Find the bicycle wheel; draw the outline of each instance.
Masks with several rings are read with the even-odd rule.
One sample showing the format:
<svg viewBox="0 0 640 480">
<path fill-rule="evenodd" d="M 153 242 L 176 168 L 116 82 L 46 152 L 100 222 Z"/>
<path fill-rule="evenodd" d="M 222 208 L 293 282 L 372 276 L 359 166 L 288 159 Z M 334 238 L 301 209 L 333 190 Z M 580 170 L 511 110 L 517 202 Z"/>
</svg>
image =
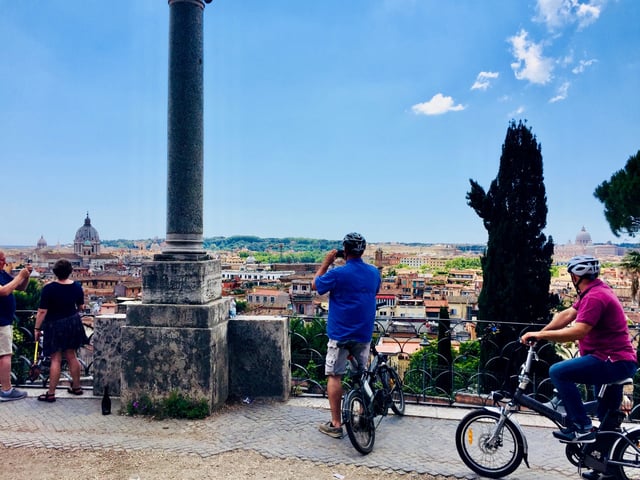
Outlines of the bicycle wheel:
<svg viewBox="0 0 640 480">
<path fill-rule="evenodd" d="M 501 416 L 496 412 L 482 409 L 473 411 L 465 416 L 460 422 L 456 430 L 455 438 L 457 451 L 465 464 L 477 474 L 491 478 L 498 478 L 508 475 L 517 469 L 524 457 L 523 440 L 517 428 L 510 420 L 506 421 L 501 431 L 496 432 L 496 427 Z"/>
<path fill-rule="evenodd" d="M 392 400 L 391 407 L 393 411 L 396 415 L 404 415 L 405 411 L 405 401 L 402 382 L 397 372 L 392 368 L 388 368 L 387 371 L 388 378 L 385 384 L 385 388 L 387 388 Z"/>
<path fill-rule="evenodd" d="M 628 432 L 625 439 L 620 439 L 615 447 L 611 458 L 613 462 L 620 462 L 624 464 L 613 467 L 616 469 L 615 478 L 623 480 L 636 480 L 640 479 L 640 430 L 633 430 Z"/>
<path fill-rule="evenodd" d="M 344 424 L 351 442 L 355 449 L 359 452 L 366 455 L 372 451 L 375 440 L 375 426 L 373 416 L 368 413 L 362 393 L 359 389 L 355 389 L 348 392 L 344 398 L 343 403 L 342 415 Z"/>
</svg>

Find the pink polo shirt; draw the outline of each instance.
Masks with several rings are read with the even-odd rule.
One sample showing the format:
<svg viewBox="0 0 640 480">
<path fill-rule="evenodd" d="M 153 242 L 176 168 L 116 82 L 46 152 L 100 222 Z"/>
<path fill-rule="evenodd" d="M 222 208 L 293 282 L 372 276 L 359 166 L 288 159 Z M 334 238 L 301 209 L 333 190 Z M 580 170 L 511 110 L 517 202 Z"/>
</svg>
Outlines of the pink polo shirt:
<svg viewBox="0 0 640 480">
<path fill-rule="evenodd" d="M 632 344 L 626 319 L 622 306 L 612 289 L 599 279 L 595 279 L 580 296 L 573 306 L 578 311 L 576 321 L 593 326 L 590 331 L 579 343 L 580 356 L 591 354 L 602 361 L 637 361 L 636 353 Z"/>
</svg>

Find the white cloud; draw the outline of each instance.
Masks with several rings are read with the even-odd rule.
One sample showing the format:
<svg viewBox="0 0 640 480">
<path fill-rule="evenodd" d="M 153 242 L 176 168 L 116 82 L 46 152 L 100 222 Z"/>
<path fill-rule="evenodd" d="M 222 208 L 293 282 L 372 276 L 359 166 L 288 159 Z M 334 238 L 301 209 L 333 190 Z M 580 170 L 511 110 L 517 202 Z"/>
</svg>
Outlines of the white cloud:
<svg viewBox="0 0 640 480">
<path fill-rule="evenodd" d="M 564 100 L 566 99 L 568 95 L 568 91 L 570 86 L 570 82 L 564 82 L 558 89 L 556 95 L 548 101 L 551 103 L 553 103 Z"/>
<path fill-rule="evenodd" d="M 542 44 L 537 44 L 527 39 L 528 34 L 523 28 L 518 34 L 508 39 L 512 47 L 512 52 L 516 60 L 511 66 L 517 79 L 522 80 L 527 80 L 532 83 L 544 85 L 550 81 L 552 77 L 553 65 L 553 59 L 542 56 Z"/>
<path fill-rule="evenodd" d="M 448 96 L 444 96 L 440 93 L 437 93 L 427 102 L 420 103 L 412 106 L 411 108 L 414 113 L 418 115 L 438 115 L 453 111 L 460 111 L 466 109 L 462 104 L 455 105 L 452 97 Z"/>
<path fill-rule="evenodd" d="M 519 106 L 517 109 L 511 112 L 507 115 L 507 118 L 513 118 L 517 117 L 521 115 L 525 112 L 525 107 L 523 106 Z"/>
<path fill-rule="evenodd" d="M 577 20 L 580 28 L 583 28 L 595 22 L 599 17 L 605 2 L 604 1 L 593 1 L 589 4 L 576 2 L 577 4 Z"/>
<path fill-rule="evenodd" d="M 471 88 L 472 91 L 477 89 L 482 90 L 486 90 L 490 85 L 490 80 L 498 78 L 499 74 L 498 72 L 485 72 L 483 71 L 478 74 L 476 79 L 474 83 Z"/>
<path fill-rule="evenodd" d="M 597 60 L 595 59 L 592 59 L 588 60 L 582 60 L 580 61 L 578 66 L 577 66 L 572 69 L 572 73 L 577 74 L 583 73 L 586 69 L 588 67 L 597 62 Z"/>
<path fill-rule="evenodd" d="M 562 66 L 564 67 L 568 67 L 570 65 L 574 62 L 573 51 L 568 52 L 564 57 L 558 59 L 558 63 Z"/>
<path fill-rule="evenodd" d="M 549 30 L 556 30 L 571 24 L 577 23 L 579 28 L 583 28 L 595 22 L 599 17 L 605 5 L 607 0 L 589 0 L 582 2 L 579 0 L 538 0 L 536 9 L 537 13 L 535 20 L 545 24 Z"/>
</svg>

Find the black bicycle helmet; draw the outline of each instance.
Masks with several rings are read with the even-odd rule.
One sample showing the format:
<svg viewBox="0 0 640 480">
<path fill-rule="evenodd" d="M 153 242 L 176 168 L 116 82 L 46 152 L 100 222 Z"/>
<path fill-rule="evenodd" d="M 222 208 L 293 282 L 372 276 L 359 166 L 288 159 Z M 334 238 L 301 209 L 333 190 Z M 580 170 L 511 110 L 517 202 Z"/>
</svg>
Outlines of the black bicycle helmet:
<svg viewBox="0 0 640 480">
<path fill-rule="evenodd" d="M 594 257 L 586 255 L 579 255 L 581 256 L 576 256 L 570 259 L 567 268 L 568 272 L 574 274 L 579 277 L 588 276 L 592 279 L 598 277 L 600 270 L 600 264 L 598 259 Z"/>
<path fill-rule="evenodd" d="M 353 232 L 346 235 L 343 240 L 343 246 L 345 251 L 352 254 L 359 255 L 363 254 L 365 250 L 366 246 L 366 240 L 362 235 L 358 233 Z"/>
</svg>

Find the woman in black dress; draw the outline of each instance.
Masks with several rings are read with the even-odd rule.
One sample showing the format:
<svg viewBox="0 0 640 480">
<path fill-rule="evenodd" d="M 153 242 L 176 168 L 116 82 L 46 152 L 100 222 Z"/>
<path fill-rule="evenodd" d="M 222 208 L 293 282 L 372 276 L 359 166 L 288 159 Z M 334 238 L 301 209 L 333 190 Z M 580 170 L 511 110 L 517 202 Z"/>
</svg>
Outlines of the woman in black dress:
<svg viewBox="0 0 640 480">
<path fill-rule="evenodd" d="M 67 361 L 73 384 L 68 388 L 69 394 L 82 395 L 83 391 L 80 384 L 80 377 L 81 367 L 76 355 L 76 350 L 81 346 L 88 343 L 79 313 L 84 303 L 84 293 L 80 284 L 68 278 L 74 269 L 68 260 L 62 259 L 54 263 L 53 272 L 58 280 L 45 285 L 41 293 L 41 298 L 35 321 L 35 337 L 37 342 L 43 334 L 43 354 L 51 358 L 48 392 L 39 396 L 37 400 L 47 402 L 56 402 L 55 391 L 60 378 L 62 358 L 63 353 Z"/>
</svg>

